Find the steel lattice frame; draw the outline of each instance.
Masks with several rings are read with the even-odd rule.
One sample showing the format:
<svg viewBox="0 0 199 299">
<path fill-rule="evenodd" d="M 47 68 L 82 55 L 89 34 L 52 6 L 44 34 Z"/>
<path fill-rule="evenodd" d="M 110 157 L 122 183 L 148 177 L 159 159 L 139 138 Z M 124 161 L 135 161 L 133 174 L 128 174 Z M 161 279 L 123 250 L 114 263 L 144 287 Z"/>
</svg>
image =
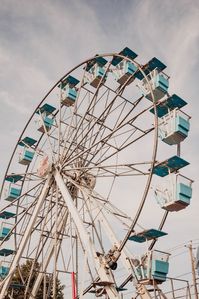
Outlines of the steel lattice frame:
<svg viewBox="0 0 199 299">
<path fill-rule="evenodd" d="M 33 261 L 33 270 L 35 261 L 41 262 L 41 267 L 32 290 L 30 286 L 31 275 L 27 279 L 21 274 L 25 288 L 26 298 L 34 298 L 45 274 L 52 274 L 53 291 L 55 296 L 56 277 L 66 281 L 67 274 L 75 273 L 77 285 L 78 297 L 86 296 L 90 290 L 100 295 L 106 292 L 110 298 L 120 298 L 118 287 L 122 287 L 135 276 L 133 266 L 130 261 L 133 255 L 125 246 L 132 231 L 137 229 L 138 222 L 147 198 L 152 178 L 154 165 L 156 161 L 158 138 L 158 125 L 156 107 L 152 89 L 141 65 L 133 61 L 147 81 L 153 98 L 154 104 L 135 91 L 135 82 L 130 83 L 133 75 L 122 85 L 118 85 L 113 77 L 114 68 L 111 64 L 113 57 L 119 57 L 127 61 L 132 59 L 115 53 L 97 56 L 108 59 L 105 73 L 97 88 L 93 88 L 84 81 L 87 64 L 93 61 L 94 57 L 83 62 L 63 76 L 51 89 L 36 108 L 19 138 L 7 168 L 1 192 L 1 199 L 4 199 L 5 178 L 12 173 L 18 174 L 22 176 L 21 186 L 23 191 L 19 197 L 9 204 L 4 206 L 1 212 L 9 208 L 15 209 L 16 216 L 10 239 L 1 241 L 1 247 L 14 244 L 14 253 L 10 259 L 11 265 L 9 274 L 1 283 L 1 299 L 9 288 L 14 272 L 25 260 L 29 259 Z M 125 180 L 139 185 L 141 193 L 137 194 L 137 208 L 130 210 L 128 215 L 116 207 L 118 201 L 117 192 Z M 34 161 L 22 171 L 22 166 L 18 166 L 18 144 L 25 135 L 37 139 Z M 49 103 L 55 106 L 56 110 L 53 114 L 54 124 L 51 130 L 42 134 L 36 130 L 34 121 L 36 112 L 45 103 Z M 70 74 L 81 79 L 78 88 L 78 97 L 73 107 L 62 106 L 63 90 L 57 86 Z M 108 266 L 108 252 L 115 247 L 118 254 L 118 269 L 125 269 L 121 280 L 119 274 Z M 39 161 L 48 155 L 50 163 L 49 170 L 45 177 L 39 177 L 37 171 Z M 150 140 L 149 150 L 145 150 L 146 157 L 139 155 L 145 145 Z M 167 216 L 167 211 L 158 227 L 162 229 Z M 154 116 L 148 111 L 153 107 L 155 112 Z M 154 247 L 155 241 L 150 244 L 150 249 Z"/>
</svg>

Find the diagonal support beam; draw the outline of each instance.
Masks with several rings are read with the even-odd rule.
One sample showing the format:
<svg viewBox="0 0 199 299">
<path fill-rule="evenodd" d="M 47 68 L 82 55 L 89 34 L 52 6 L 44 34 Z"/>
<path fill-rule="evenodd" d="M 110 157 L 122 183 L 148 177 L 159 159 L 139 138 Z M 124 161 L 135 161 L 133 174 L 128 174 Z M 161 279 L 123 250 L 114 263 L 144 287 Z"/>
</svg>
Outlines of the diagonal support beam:
<svg viewBox="0 0 199 299">
<path fill-rule="evenodd" d="M 136 270 L 134 269 L 135 271 L 132 271 L 133 265 L 131 265 L 130 260 L 132 259 L 132 255 L 129 251 L 125 245 L 123 249 L 121 252 L 121 260 L 128 273 L 133 277 L 134 283 L 138 288 L 137 289 L 141 298 L 142 299 L 152 299 L 152 297 L 148 291 L 145 285 L 140 285 L 136 277 Z M 116 244 L 119 249 L 120 243 L 115 234 L 114 231 L 111 226 L 104 214 L 101 207 L 97 201 L 94 197 L 90 196 L 90 200 L 93 202 L 93 206 L 98 210 L 98 220 L 99 218 L 101 224 L 104 228 L 104 230 L 112 245 Z M 85 200 L 88 196 L 87 192 L 83 191 L 84 196 Z"/>
<path fill-rule="evenodd" d="M 33 286 L 33 288 L 29 298 L 36 298 L 36 296 L 42 282 L 44 276 L 44 272 L 45 272 L 48 266 L 53 255 L 55 249 L 54 244 L 55 243 L 51 242 L 47 252 L 44 258 L 43 263 L 41 266 L 41 270 L 37 277 L 37 278 Z M 63 232 L 65 228 L 66 220 L 67 222 L 68 211 L 66 210 L 63 216 L 60 217 L 58 223 L 57 232 L 55 231 L 53 234 L 53 237 L 55 237 L 55 234 L 58 232 L 59 233 Z M 62 240 L 60 238 L 58 241 L 58 250 L 59 250 L 61 243 Z"/>
<path fill-rule="evenodd" d="M 104 287 L 108 295 L 108 299 L 121 299 L 121 297 L 117 290 L 114 282 L 114 278 L 110 269 L 104 267 L 106 266 L 100 263 L 99 258 L 96 253 L 96 251 L 93 243 L 89 234 L 85 228 L 82 220 L 75 206 L 72 198 L 70 193 L 67 188 L 65 183 L 61 175 L 58 170 L 56 170 L 54 176 L 56 182 L 65 201 L 72 218 L 81 237 L 81 240 L 87 253 L 90 258 L 94 263 L 96 267 L 98 274 L 100 278 L 101 282 L 106 282 L 106 286 Z"/>
<path fill-rule="evenodd" d="M 32 230 L 35 224 L 40 211 L 44 201 L 48 193 L 52 180 L 52 175 L 49 175 L 49 176 L 45 183 L 42 191 L 35 206 L 34 210 L 28 225 L 20 243 L 19 248 L 18 248 L 15 256 L 11 265 L 8 276 L 6 277 L 2 283 L 2 288 L 0 294 L 0 299 L 4 298 L 11 283 L 14 274 L 24 250 L 30 237 L 32 232 Z"/>
</svg>

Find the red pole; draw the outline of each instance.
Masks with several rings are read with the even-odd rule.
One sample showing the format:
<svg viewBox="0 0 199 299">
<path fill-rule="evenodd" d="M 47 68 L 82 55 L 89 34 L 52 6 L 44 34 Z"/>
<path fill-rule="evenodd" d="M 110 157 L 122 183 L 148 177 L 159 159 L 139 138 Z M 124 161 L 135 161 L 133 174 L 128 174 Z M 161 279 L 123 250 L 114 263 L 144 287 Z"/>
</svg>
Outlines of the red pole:
<svg viewBox="0 0 199 299">
<path fill-rule="evenodd" d="M 77 295 L 76 297 L 76 288 L 75 273 L 73 272 L 71 273 L 72 287 L 72 299 L 76 299 Z"/>
</svg>

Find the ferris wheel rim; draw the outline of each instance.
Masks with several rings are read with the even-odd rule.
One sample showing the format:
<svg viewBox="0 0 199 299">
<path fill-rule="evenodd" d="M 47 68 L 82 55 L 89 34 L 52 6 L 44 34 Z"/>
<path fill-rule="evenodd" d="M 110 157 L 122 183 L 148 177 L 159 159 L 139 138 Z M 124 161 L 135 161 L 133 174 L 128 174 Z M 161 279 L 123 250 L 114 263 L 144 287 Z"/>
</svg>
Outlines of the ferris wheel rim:
<svg viewBox="0 0 199 299">
<path fill-rule="evenodd" d="M 158 133 L 157 114 L 156 107 L 154 99 L 153 91 L 151 89 L 151 93 L 153 98 L 153 103 L 155 114 L 155 122 L 154 139 L 153 146 L 154 144 L 153 151 L 153 155 L 152 162 L 150 170 L 150 172 L 147 183 L 145 187 L 145 195 L 143 195 L 143 200 L 144 200 L 139 214 L 135 222 L 129 231 L 134 227 L 138 220 L 146 199 L 147 197 L 153 174 L 153 168 L 156 161 L 157 148 L 158 140 Z M 56 88 L 58 84 L 62 82 L 63 79 L 75 70 L 86 63 L 92 60 L 95 57 L 91 57 L 93 58 L 88 59 L 81 63 L 79 65 L 72 69 L 63 76 L 62 77 L 49 91 L 41 101 L 39 105 L 36 108 L 26 124 L 21 134 L 15 147 L 12 155 L 10 160 L 4 177 L 4 182 L 7 174 L 8 174 L 9 168 L 12 162 L 13 157 L 15 154 L 17 147 L 18 143 L 21 139 L 29 124 L 32 120 L 37 110 L 46 99 L 51 92 Z M 99 57 L 103 57 L 112 56 L 110 57 L 116 56 L 120 57 L 126 60 L 133 61 L 127 57 L 120 55 L 116 53 L 111 53 L 113 54 L 105 54 L 99 55 Z M 147 77 L 138 63 L 136 63 L 139 67 L 139 69 L 142 73 L 145 78 L 147 79 Z M 123 247 L 125 244 L 123 240 L 122 245 Z M 1 191 L 1 193 L 3 189 L 3 185 Z M 28 166 L 26 171 L 27 172 L 28 170 Z M 42 135 L 41 140 L 43 136 L 44 135 Z M 121 250 L 123 249 L 122 247 Z"/>
</svg>

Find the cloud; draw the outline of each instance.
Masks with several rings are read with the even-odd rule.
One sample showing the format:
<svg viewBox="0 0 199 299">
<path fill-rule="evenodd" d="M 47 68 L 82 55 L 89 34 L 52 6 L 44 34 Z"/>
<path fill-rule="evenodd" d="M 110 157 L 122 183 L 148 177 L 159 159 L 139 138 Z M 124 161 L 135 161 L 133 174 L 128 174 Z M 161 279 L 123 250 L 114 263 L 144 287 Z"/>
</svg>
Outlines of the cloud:
<svg viewBox="0 0 199 299">
<path fill-rule="evenodd" d="M 19 102 L 17 106 L 14 99 L 15 98 L 10 97 L 8 92 L 2 91 L 0 93 L 0 98 L 3 105 L 3 102 L 6 106 L 7 104 L 9 111 L 10 109 L 10 108 L 16 111 L 14 112 L 17 113 L 18 113 L 26 115 L 27 114 L 29 110 L 27 106 L 26 107 L 23 105 L 19 105 Z"/>
<path fill-rule="evenodd" d="M 175 92 L 189 101 L 189 105 L 186 109 L 193 115 L 191 137 L 182 144 L 182 154 L 193 163 L 184 173 L 194 174 L 197 179 L 198 173 L 198 112 L 199 106 L 198 102 L 199 86 L 198 82 L 199 70 L 198 50 L 199 46 L 199 2 L 187 0 L 175 1 L 171 0 L 115 1 L 79 0 L 53 1 L 1 0 L 0 21 L 0 98 L 1 108 L 0 113 L 1 167 L 5 168 L 13 145 L 28 118 L 44 95 L 59 78 L 70 69 L 85 59 L 91 57 L 97 53 L 112 52 L 118 52 L 127 45 L 138 54 L 138 60 L 145 64 L 151 57 L 156 56 L 168 66 L 167 71 L 170 76 L 170 89 L 171 93 Z M 176 234 L 182 229 L 186 232 L 186 237 L 197 238 L 197 212 L 199 207 L 196 190 L 193 200 L 193 204 L 181 214 L 172 214 L 166 228 L 172 236 L 173 226 Z M 146 207 L 143 221 L 150 226 L 156 219 L 152 213 L 150 200 L 154 200 L 150 194 L 149 202 Z M 185 241 L 182 233 L 176 237 L 176 242 Z M 135 190 L 131 190 L 131 185 L 124 190 L 131 196 Z M 158 214 L 157 218 L 161 216 L 162 211 L 157 206 L 155 210 Z M 196 181 L 194 188 L 199 191 L 198 181 Z M 145 151 L 144 146 L 141 152 Z"/>
</svg>

